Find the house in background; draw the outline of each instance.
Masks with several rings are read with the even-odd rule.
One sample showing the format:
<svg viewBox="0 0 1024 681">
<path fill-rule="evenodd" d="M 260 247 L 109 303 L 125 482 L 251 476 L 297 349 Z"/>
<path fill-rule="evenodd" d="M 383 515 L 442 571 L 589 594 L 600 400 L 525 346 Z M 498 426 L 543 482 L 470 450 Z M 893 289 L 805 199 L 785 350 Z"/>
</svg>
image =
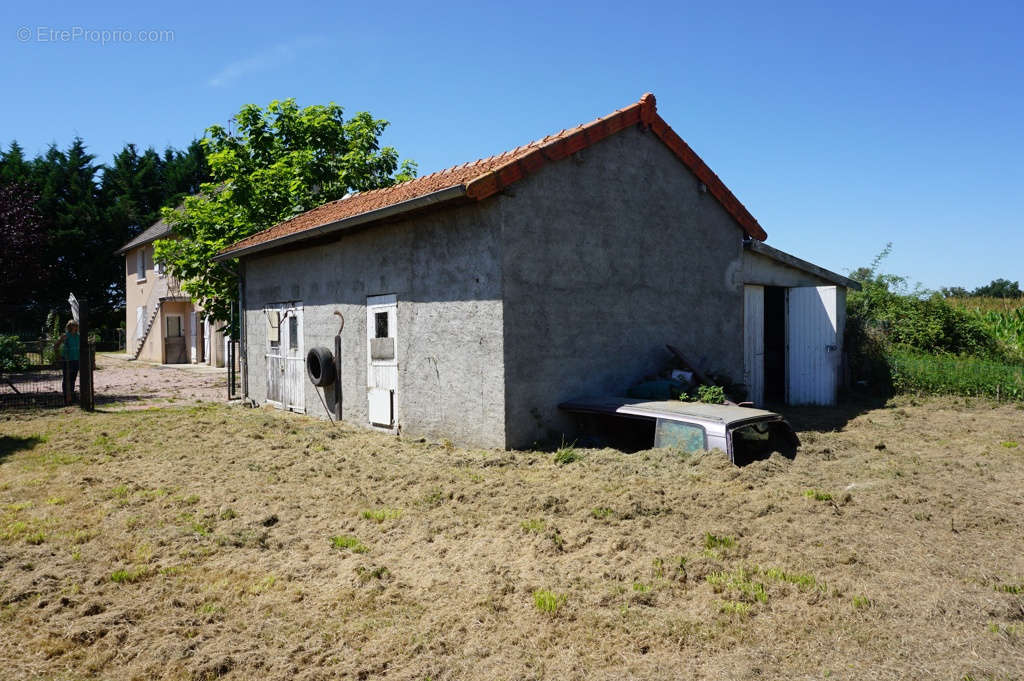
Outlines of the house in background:
<svg viewBox="0 0 1024 681">
<path fill-rule="evenodd" d="M 239 258 L 241 268 L 243 391 L 251 401 L 326 417 L 339 406 L 343 420 L 406 434 L 439 437 L 482 447 L 517 448 L 573 436 L 574 422 L 557 405 L 581 395 L 622 394 L 636 381 L 663 368 L 670 359 L 665 343 L 676 345 L 703 368 L 745 383 L 752 401 L 833 404 L 841 381 L 846 288 L 858 286 L 846 278 L 763 244 L 765 231 L 725 185 L 659 115 L 652 94 L 605 117 L 495 156 L 427 175 L 390 188 L 359 193 L 319 207 L 233 244 L 214 259 Z M 333 350 L 340 335 L 340 376 L 327 388 L 314 387 L 303 369 L 307 352 L 315 346 Z"/>
<path fill-rule="evenodd" d="M 202 309 L 181 289 L 178 281 L 164 272 L 162 267 L 153 260 L 153 242 L 159 239 L 173 238 L 171 228 L 161 219 L 123 246 L 118 252 L 125 257 L 126 327 L 126 349 L 130 358 L 164 364 L 199 363 L 222 367 L 226 356 L 224 334 L 217 329 L 222 325 L 204 318 Z"/>
</svg>

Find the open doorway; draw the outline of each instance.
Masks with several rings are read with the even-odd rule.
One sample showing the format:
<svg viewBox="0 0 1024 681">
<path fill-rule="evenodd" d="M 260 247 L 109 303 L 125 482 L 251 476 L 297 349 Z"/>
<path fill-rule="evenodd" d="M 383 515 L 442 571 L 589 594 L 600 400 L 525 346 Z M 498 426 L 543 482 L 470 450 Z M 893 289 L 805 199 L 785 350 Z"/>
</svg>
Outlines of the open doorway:
<svg viewBox="0 0 1024 681">
<path fill-rule="evenodd" d="M 764 370 L 765 374 L 764 393 L 766 402 L 783 403 L 786 398 L 786 289 L 782 287 L 765 286 L 764 291 Z"/>
</svg>

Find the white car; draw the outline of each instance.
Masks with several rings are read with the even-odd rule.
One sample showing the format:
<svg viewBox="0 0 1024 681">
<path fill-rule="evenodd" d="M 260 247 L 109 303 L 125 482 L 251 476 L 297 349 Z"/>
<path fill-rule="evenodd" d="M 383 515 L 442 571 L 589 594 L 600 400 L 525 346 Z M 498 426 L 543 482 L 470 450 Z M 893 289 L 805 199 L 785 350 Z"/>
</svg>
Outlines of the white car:
<svg viewBox="0 0 1024 681">
<path fill-rule="evenodd" d="M 770 456 L 773 451 L 793 457 L 800 441 L 792 428 L 780 414 L 764 410 L 731 405 L 676 401 L 655 401 L 615 396 L 580 397 L 558 405 L 576 417 L 583 436 L 582 444 L 606 445 L 627 451 L 636 451 L 649 448 L 672 447 L 688 452 L 718 450 L 727 453 L 731 462 L 741 465 Z"/>
</svg>

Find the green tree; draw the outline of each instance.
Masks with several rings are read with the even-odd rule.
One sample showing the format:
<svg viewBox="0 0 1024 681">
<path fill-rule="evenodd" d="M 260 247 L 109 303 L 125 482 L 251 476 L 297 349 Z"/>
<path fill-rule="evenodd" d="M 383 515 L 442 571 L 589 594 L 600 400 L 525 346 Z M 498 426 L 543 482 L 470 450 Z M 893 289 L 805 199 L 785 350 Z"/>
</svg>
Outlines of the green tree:
<svg viewBox="0 0 1024 681">
<path fill-rule="evenodd" d="M 408 160 L 400 163 L 396 149 L 380 146 L 379 137 L 389 123 L 362 111 L 345 120 L 342 107 L 333 103 L 300 108 L 293 99 L 271 101 L 265 110 L 255 105 L 245 105 L 234 118 L 238 130 L 232 132 L 219 125 L 210 127 L 203 141 L 212 178 L 201 186 L 199 194 L 185 198 L 183 211 L 165 209 L 162 214 L 180 238 L 156 241 L 156 259 L 166 265 L 170 273 L 182 281 L 182 286 L 215 320 L 230 321 L 232 306 L 237 299 L 237 263 L 214 264 L 211 259 L 225 247 L 302 212 L 355 191 L 364 191 L 389 186 L 415 176 L 416 165 Z"/>
<path fill-rule="evenodd" d="M 1016 298 L 1021 298 L 1024 294 L 1021 290 L 1018 281 L 1012 281 L 1002 278 L 998 278 L 984 286 L 978 287 L 973 291 L 971 295 L 977 297 Z"/>
</svg>

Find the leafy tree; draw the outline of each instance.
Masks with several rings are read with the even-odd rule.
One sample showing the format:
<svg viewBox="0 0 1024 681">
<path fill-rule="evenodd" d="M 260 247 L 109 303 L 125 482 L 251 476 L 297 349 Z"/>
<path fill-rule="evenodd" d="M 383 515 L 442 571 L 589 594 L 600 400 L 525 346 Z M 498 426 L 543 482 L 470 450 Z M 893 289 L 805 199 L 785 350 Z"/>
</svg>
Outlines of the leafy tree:
<svg viewBox="0 0 1024 681">
<path fill-rule="evenodd" d="M 39 288 L 47 276 L 47 264 L 43 256 L 47 241 L 40 214 L 36 206 L 36 196 L 27 185 L 20 183 L 0 183 L 0 251 L 3 255 L 0 259 L 0 307 L 3 311 L 3 325 L 13 331 L 21 332 L 33 326 L 24 319 L 40 292 Z"/>
<path fill-rule="evenodd" d="M 971 296 L 970 292 L 962 287 L 955 286 L 951 287 L 943 287 L 939 290 L 944 298 L 961 298 Z"/>
<path fill-rule="evenodd" d="M 971 295 L 977 297 L 1014 298 L 1021 298 L 1024 294 L 1021 290 L 1018 281 L 1010 281 L 1001 277 L 992 281 L 988 284 L 974 289 Z"/>
<path fill-rule="evenodd" d="M 182 287 L 216 319 L 227 322 L 237 295 L 237 263 L 218 265 L 211 260 L 224 247 L 302 212 L 355 191 L 363 191 L 388 186 L 415 176 L 415 163 L 400 162 L 395 148 L 379 146 L 379 137 L 389 123 L 363 111 L 346 120 L 341 107 L 333 103 L 300 108 L 294 99 L 272 101 L 265 110 L 255 105 L 245 105 L 236 116 L 237 132 L 230 132 L 218 124 L 209 128 L 203 142 L 213 179 L 202 184 L 199 194 L 185 198 L 183 211 L 164 209 L 163 215 L 180 238 L 156 241 L 156 259 L 166 265 L 170 273 L 182 281 Z"/>
</svg>

